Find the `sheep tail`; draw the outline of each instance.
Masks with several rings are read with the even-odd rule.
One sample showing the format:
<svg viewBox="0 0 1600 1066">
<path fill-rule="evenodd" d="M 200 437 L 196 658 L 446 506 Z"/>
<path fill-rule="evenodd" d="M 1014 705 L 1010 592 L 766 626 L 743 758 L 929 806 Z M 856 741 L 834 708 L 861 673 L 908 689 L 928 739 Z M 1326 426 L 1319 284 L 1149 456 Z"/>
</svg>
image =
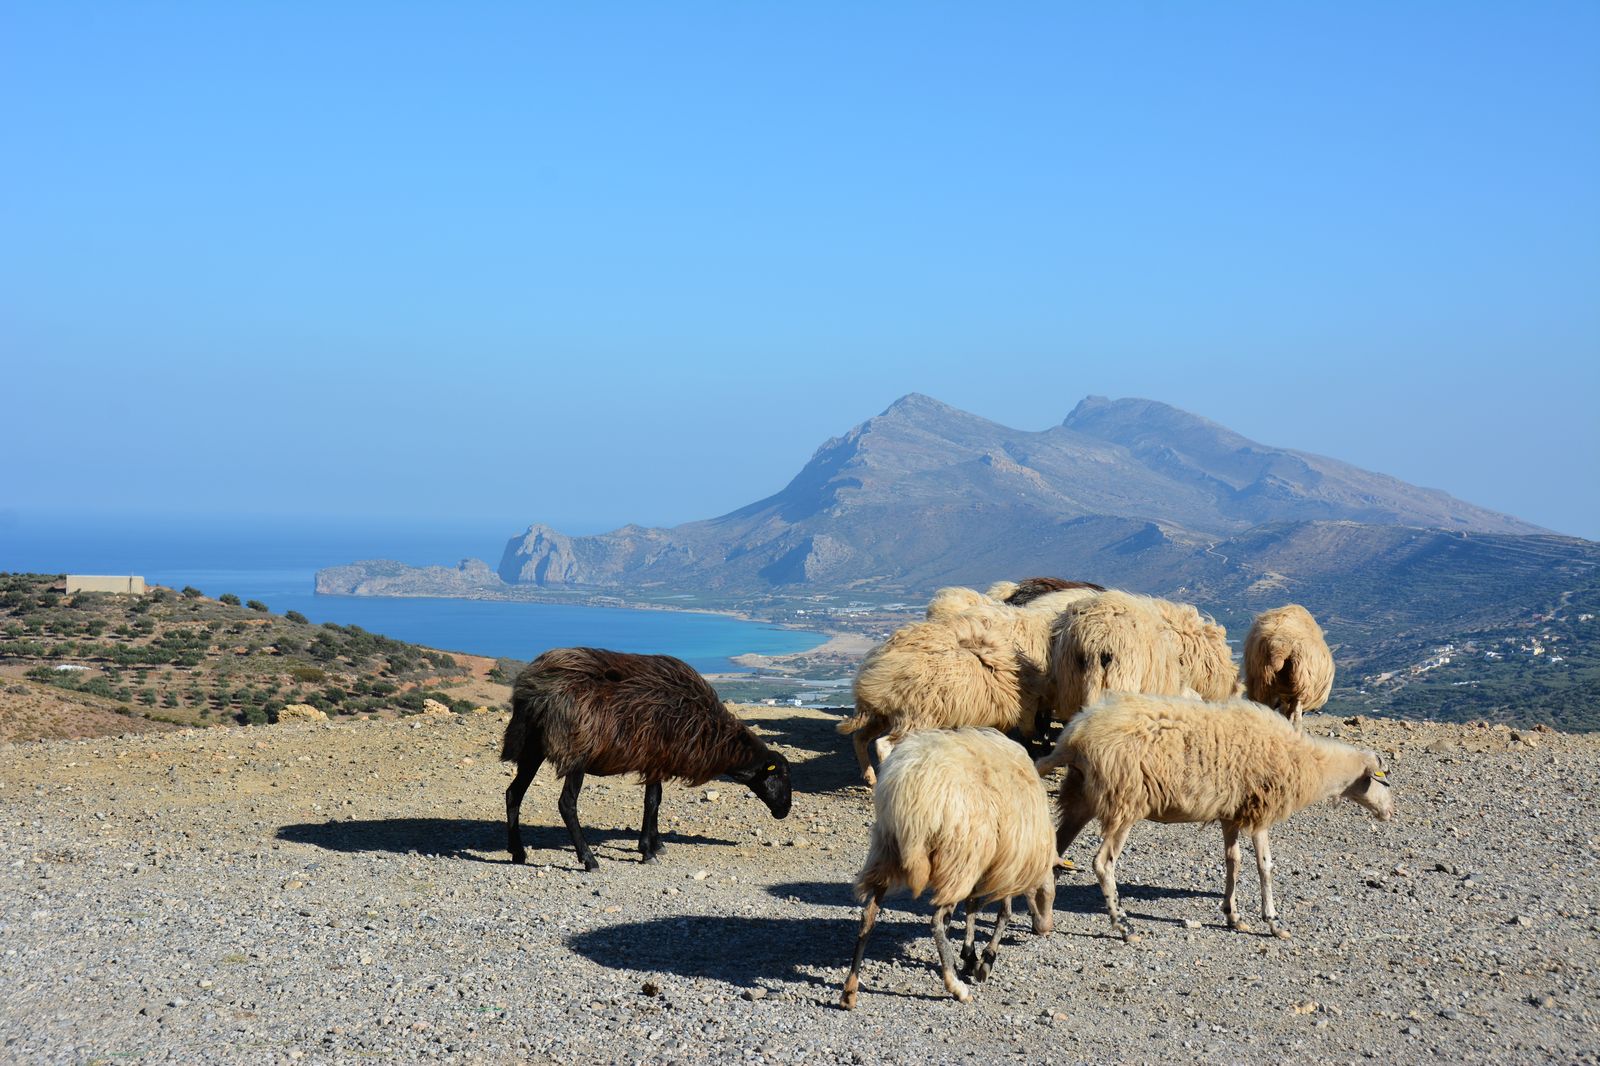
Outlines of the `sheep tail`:
<svg viewBox="0 0 1600 1066">
<path fill-rule="evenodd" d="M 838 723 L 835 728 L 838 733 L 844 735 L 849 735 L 865 727 L 874 717 L 873 713 L 868 709 L 858 706 L 854 714 L 850 717 Z"/>
</svg>

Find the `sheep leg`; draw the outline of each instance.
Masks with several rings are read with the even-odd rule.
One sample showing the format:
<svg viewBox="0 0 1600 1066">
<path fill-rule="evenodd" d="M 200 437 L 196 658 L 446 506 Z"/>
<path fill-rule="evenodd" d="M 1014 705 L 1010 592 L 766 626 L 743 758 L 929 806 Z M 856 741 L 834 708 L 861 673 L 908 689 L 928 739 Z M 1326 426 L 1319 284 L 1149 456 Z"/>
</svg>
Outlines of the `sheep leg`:
<svg viewBox="0 0 1600 1066">
<path fill-rule="evenodd" d="M 558 804 L 559 809 L 578 855 L 586 871 L 592 871 L 598 868 L 598 863 L 583 837 L 577 813 L 577 800 L 583 786 L 584 776 L 583 771 L 573 771 L 566 776 L 564 785 Z"/>
<path fill-rule="evenodd" d="M 1101 847 L 1096 855 L 1093 866 L 1105 899 L 1113 930 L 1120 935 L 1125 942 L 1132 942 L 1134 934 L 1131 925 L 1120 910 L 1115 874 L 1116 862 L 1132 826 L 1126 825 L 1102 825 L 1105 833 Z"/>
<path fill-rule="evenodd" d="M 1085 794 L 1084 778 L 1078 771 L 1070 770 L 1061 787 L 1058 797 L 1056 848 L 1058 857 L 1063 856 L 1068 848 L 1094 816 L 1093 805 Z"/>
<path fill-rule="evenodd" d="M 946 904 L 936 908 L 932 921 L 933 934 L 941 965 L 941 971 L 946 989 L 960 1001 L 965 1002 L 970 999 L 970 994 L 966 985 L 957 976 L 954 963 L 954 953 L 948 938 L 948 924 L 956 904 Z"/>
<path fill-rule="evenodd" d="M 1012 901 L 1010 897 L 1004 897 L 1000 901 L 992 935 L 976 971 L 973 976 L 974 980 L 981 983 L 987 979 L 997 958 L 1000 941 L 1012 914 Z"/>
<path fill-rule="evenodd" d="M 965 977 L 970 976 L 977 966 L 976 935 L 976 917 L 981 905 L 976 897 L 968 899 L 965 904 L 965 928 L 961 959 L 961 976 Z"/>
<path fill-rule="evenodd" d="M 868 936 L 875 922 L 885 890 L 879 888 L 865 904 L 851 967 L 844 986 L 840 1007 L 847 1010 L 853 1009 L 856 1004 L 859 986 L 859 971 L 864 955 Z"/>
<path fill-rule="evenodd" d="M 543 762 L 543 750 L 531 737 L 518 761 L 517 772 L 505 793 L 508 836 L 508 848 L 514 864 L 526 864 L 527 858 L 520 831 L 520 807 L 526 792 Z"/>
<path fill-rule="evenodd" d="M 1291 723 L 1295 726 L 1297 730 L 1303 730 L 1302 721 L 1303 705 L 1301 701 L 1296 699 L 1293 704 L 1291 712 L 1289 716 Z"/>
<path fill-rule="evenodd" d="M 644 816 L 639 844 L 639 849 L 645 862 L 652 862 L 663 849 L 658 830 L 658 810 L 662 794 L 662 786 L 660 781 L 651 781 L 646 783 L 644 797 Z"/>
<path fill-rule="evenodd" d="M 1262 916 L 1272 934 L 1280 938 L 1287 938 L 1291 935 L 1288 929 L 1278 924 L 1273 891 L 1272 876 L 1273 863 L 1267 828 L 1258 828 L 1253 832 L 1252 841 L 1261 885 L 1262 907 Z"/>
<path fill-rule="evenodd" d="M 1225 848 L 1225 878 L 1222 908 L 1229 927 L 1237 931 L 1249 932 L 1249 926 L 1240 920 L 1237 908 L 1237 885 L 1241 854 L 1238 838 L 1240 826 L 1231 822 L 1223 822 L 1221 826 Z"/>
<path fill-rule="evenodd" d="M 870 751 L 870 746 L 877 734 L 871 731 L 871 727 L 864 726 L 852 735 L 852 739 L 857 759 L 862 772 L 863 780 L 870 786 L 875 785 L 876 774 L 871 762 Z"/>
</svg>

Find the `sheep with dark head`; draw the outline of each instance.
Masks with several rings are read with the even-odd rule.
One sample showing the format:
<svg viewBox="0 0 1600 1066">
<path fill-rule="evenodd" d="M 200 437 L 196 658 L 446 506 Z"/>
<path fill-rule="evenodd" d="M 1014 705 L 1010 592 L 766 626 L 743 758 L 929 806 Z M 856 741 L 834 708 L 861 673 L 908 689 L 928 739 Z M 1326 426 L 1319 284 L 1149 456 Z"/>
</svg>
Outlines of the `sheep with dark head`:
<svg viewBox="0 0 1600 1066">
<path fill-rule="evenodd" d="M 1335 671 L 1333 658 L 1320 627 L 1309 611 L 1295 603 L 1263 612 L 1255 621 L 1246 639 L 1244 655 L 1248 699 L 1275 708 L 1298 727 L 1303 713 L 1320 709 L 1329 699 Z"/>
<path fill-rule="evenodd" d="M 547 760 L 565 781 L 558 807 L 579 857 L 588 871 L 599 865 L 583 838 L 576 802 L 586 775 L 638 774 L 645 782 L 645 812 L 638 846 L 646 862 L 654 859 L 663 847 L 656 824 L 663 780 L 676 779 L 694 787 L 722 774 L 748 787 L 780 819 L 788 814 L 792 801 L 789 764 L 724 707 L 711 686 L 685 662 L 669 656 L 631 654 L 582 647 L 555 649 L 540 655 L 517 676 L 512 690 L 512 717 L 505 732 L 501 760 L 517 763 L 517 772 L 506 792 L 508 848 L 515 863 L 527 862 L 518 823 L 521 800 L 541 765 Z"/>
</svg>

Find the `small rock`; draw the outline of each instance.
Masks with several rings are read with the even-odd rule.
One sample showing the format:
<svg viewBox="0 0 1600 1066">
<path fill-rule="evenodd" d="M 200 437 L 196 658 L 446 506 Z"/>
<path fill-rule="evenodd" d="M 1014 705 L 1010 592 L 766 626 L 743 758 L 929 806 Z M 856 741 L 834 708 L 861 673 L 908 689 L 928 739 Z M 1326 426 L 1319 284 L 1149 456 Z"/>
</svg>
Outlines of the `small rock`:
<svg viewBox="0 0 1600 1066">
<path fill-rule="evenodd" d="M 768 994 L 766 989 L 757 987 L 745 990 L 742 994 L 742 998 L 748 1001 L 756 1001 L 765 998 Z"/>
<path fill-rule="evenodd" d="M 1538 1007 L 1546 1008 L 1553 1007 L 1555 1003 L 1554 997 L 1547 994 L 1536 993 L 1529 996 L 1528 1000 L 1531 1005 Z"/>
<path fill-rule="evenodd" d="M 1188 930 L 1198 930 L 1202 928 L 1203 923 L 1197 919 L 1185 918 L 1183 921 L 1184 928 Z"/>
<path fill-rule="evenodd" d="M 702 869 L 697 871 L 692 875 L 692 879 L 696 881 L 705 881 L 710 875 L 707 870 Z"/>
<path fill-rule="evenodd" d="M 1525 914 L 1518 914 L 1509 920 L 1507 924 L 1512 924 L 1524 928 L 1530 927 L 1533 923 L 1532 917 Z"/>
<path fill-rule="evenodd" d="M 1305 1000 L 1292 1004 L 1291 1009 L 1294 1014 L 1299 1015 L 1304 1015 L 1314 1013 L 1318 1010 L 1319 1004 L 1311 1000 Z"/>
<path fill-rule="evenodd" d="M 809 847 L 810 842 L 805 836 L 797 836 L 790 842 L 792 847 L 799 848 L 804 848 Z"/>
<path fill-rule="evenodd" d="M 702 801 L 709 803 L 716 802 L 720 797 L 720 791 L 715 789 L 706 789 L 702 795 Z"/>
</svg>

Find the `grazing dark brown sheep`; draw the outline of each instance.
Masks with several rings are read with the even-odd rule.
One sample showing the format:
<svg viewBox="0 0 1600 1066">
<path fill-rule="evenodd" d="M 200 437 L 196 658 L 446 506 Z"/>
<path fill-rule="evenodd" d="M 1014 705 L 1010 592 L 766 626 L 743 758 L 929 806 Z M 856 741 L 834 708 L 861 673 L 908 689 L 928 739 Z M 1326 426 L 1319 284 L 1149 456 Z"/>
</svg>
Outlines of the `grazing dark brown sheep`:
<svg viewBox="0 0 1600 1066">
<path fill-rule="evenodd" d="M 1089 582 L 1069 580 L 1051 577 L 1031 577 L 1018 582 L 1014 590 L 1002 600 L 1005 604 L 1016 606 L 1021 606 L 1050 593 L 1072 589 L 1086 589 L 1096 592 L 1106 592 L 1105 587 Z"/>
<path fill-rule="evenodd" d="M 520 803 L 539 768 L 547 759 L 565 782 L 558 806 L 578 855 L 588 871 L 599 865 L 584 839 L 577 815 L 577 800 L 586 774 L 605 776 L 635 772 L 645 781 L 645 811 L 638 847 L 647 863 L 663 849 L 656 824 L 663 780 L 676 779 L 695 787 L 721 774 L 748 786 L 780 820 L 788 814 L 792 799 L 789 764 L 724 707 L 711 686 L 688 664 L 669 656 L 631 654 L 581 647 L 554 649 L 539 656 L 519 674 L 513 686 L 512 717 L 505 734 L 501 759 L 518 763 L 518 770 L 506 793 L 508 848 L 516 864 L 527 862 L 519 827 Z"/>
</svg>

